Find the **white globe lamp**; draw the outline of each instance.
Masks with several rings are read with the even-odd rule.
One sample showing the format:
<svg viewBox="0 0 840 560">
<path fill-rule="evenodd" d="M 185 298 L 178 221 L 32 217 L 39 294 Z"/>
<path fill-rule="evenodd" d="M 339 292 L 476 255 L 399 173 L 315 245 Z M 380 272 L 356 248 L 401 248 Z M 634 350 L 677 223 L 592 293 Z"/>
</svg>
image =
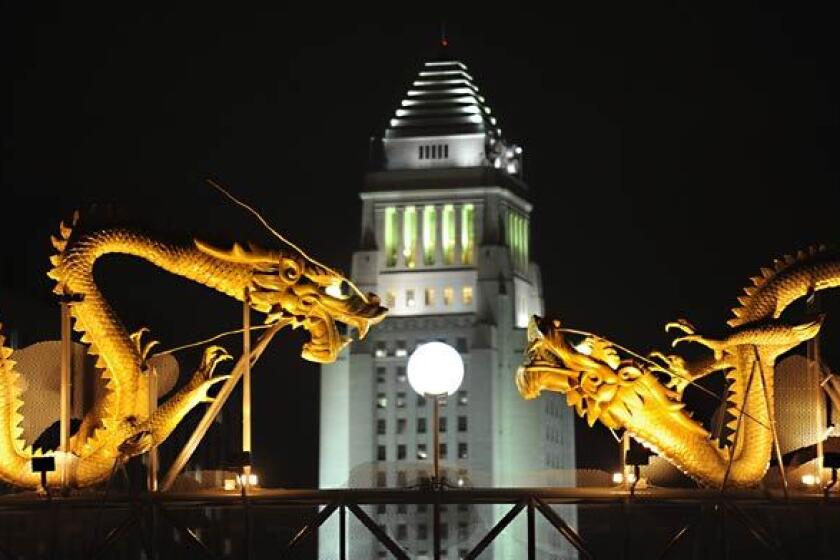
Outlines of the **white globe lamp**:
<svg viewBox="0 0 840 560">
<path fill-rule="evenodd" d="M 432 481 L 433 488 L 440 488 L 442 484 L 439 474 L 439 423 L 440 399 L 457 391 L 463 381 L 464 373 L 463 361 L 457 350 L 448 344 L 436 341 L 427 343 L 417 347 L 410 357 L 407 364 L 407 374 L 409 383 L 414 391 L 432 400 L 433 414 L 432 430 L 433 436 L 433 465 L 434 475 Z M 438 515 L 437 508 L 434 515 Z"/>
<path fill-rule="evenodd" d="M 463 361 L 458 351 L 451 346 L 442 342 L 435 341 L 418 346 L 409 359 L 407 365 L 407 375 L 409 383 L 414 391 L 421 395 L 438 397 L 455 393 L 461 385 L 464 375 L 464 368 Z"/>
</svg>

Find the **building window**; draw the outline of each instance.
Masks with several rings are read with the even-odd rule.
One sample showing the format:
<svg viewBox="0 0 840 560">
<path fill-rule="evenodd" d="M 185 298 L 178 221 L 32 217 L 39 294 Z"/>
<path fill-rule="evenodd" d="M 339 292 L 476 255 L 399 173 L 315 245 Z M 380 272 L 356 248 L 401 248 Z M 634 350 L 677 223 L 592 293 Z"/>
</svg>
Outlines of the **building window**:
<svg viewBox="0 0 840 560">
<path fill-rule="evenodd" d="M 468 392 L 463 390 L 458 392 L 458 405 L 460 406 L 464 406 L 468 404 Z"/>
<path fill-rule="evenodd" d="M 418 146 L 418 159 L 424 159 L 423 156 L 423 148 L 422 146 Z"/>
<path fill-rule="evenodd" d="M 458 432 L 466 432 L 468 428 L 468 421 L 467 416 L 458 416 Z"/>
<path fill-rule="evenodd" d="M 405 366 L 397 366 L 396 371 L 396 378 L 397 382 L 404 383 L 407 379 Z"/>
<path fill-rule="evenodd" d="M 449 527 L 448 523 L 441 523 L 440 528 L 440 536 L 442 540 L 447 540 L 449 536 Z"/>
<path fill-rule="evenodd" d="M 386 267 L 394 267 L 397 262 L 397 254 L 398 250 L 397 245 L 398 230 L 397 217 L 397 209 L 394 207 L 386 207 L 384 215 L 384 236 Z"/>
<path fill-rule="evenodd" d="M 422 460 L 423 459 L 427 459 L 428 455 L 427 451 L 426 444 L 422 443 L 418 443 L 420 444 L 417 444 L 417 450 L 416 454 L 418 459 Z"/>
<path fill-rule="evenodd" d="M 432 205 L 426 205 L 423 209 L 423 240 L 424 262 L 427 265 L 433 265 L 435 262 L 435 258 L 437 235 L 437 213 L 436 208 Z"/>
<path fill-rule="evenodd" d="M 404 392 L 397 392 L 396 397 L 395 404 L 396 408 L 404 408 L 406 405 L 406 393 Z"/>
<path fill-rule="evenodd" d="M 473 204 L 464 204 L 461 209 L 461 245 L 462 249 L 461 260 L 462 264 L 469 265 L 474 264 L 474 215 L 475 213 Z"/>
<path fill-rule="evenodd" d="M 382 488 L 380 487 L 385 487 L 387 483 L 386 474 L 384 471 L 377 471 L 376 476 L 376 486 Z"/>
<path fill-rule="evenodd" d="M 385 504 L 377 504 L 377 506 L 376 510 L 377 514 L 383 515 L 387 513 L 387 505 Z"/>
<path fill-rule="evenodd" d="M 442 219 L 442 243 L 444 264 L 450 265 L 455 263 L 455 245 L 456 235 L 455 212 L 453 204 L 448 204 L 443 206 Z"/>
<path fill-rule="evenodd" d="M 407 537 L 407 525 L 402 523 L 401 523 L 397 525 L 396 538 L 399 540 L 405 540 Z"/>
<path fill-rule="evenodd" d="M 473 290 L 472 286 L 463 286 L 462 291 L 462 300 L 465 305 L 471 305 L 473 302 Z"/>
<path fill-rule="evenodd" d="M 447 418 L 445 417 L 440 417 L 439 420 L 439 432 L 444 434 L 447 430 Z"/>
<path fill-rule="evenodd" d="M 397 447 L 397 459 L 400 460 L 404 460 L 406 457 L 406 446 L 403 444 L 399 444 Z"/>
<path fill-rule="evenodd" d="M 378 419 L 377 422 L 377 434 L 382 435 L 386 434 L 387 428 L 386 420 L 384 419 Z"/>
<path fill-rule="evenodd" d="M 458 459 L 467 459 L 468 457 L 468 450 L 467 443 L 462 442 L 458 444 Z"/>
<path fill-rule="evenodd" d="M 444 154 L 444 158 L 447 159 L 449 158 L 449 153 L 448 144 L 446 144 L 443 146 Z"/>
<path fill-rule="evenodd" d="M 386 459 L 386 446 L 380 444 L 377 448 L 377 460 L 380 461 L 385 461 Z M 378 473 L 384 475 L 384 471 L 383 473 Z"/>
<path fill-rule="evenodd" d="M 406 340 L 398 340 L 396 344 L 396 350 L 395 355 L 398 357 L 406 357 L 408 353 L 407 351 Z"/>
<path fill-rule="evenodd" d="M 458 523 L 458 539 L 465 540 L 469 537 L 468 524 L 462 521 Z"/>
<path fill-rule="evenodd" d="M 409 307 L 414 307 L 416 302 L 415 297 L 415 291 L 412 289 L 408 289 L 410 290 L 406 290 L 406 306 Z"/>
<path fill-rule="evenodd" d="M 466 337 L 457 337 L 456 340 L 456 349 L 461 353 L 468 353 L 468 342 Z"/>
<path fill-rule="evenodd" d="M 386 393 L 378 393 L 377 396 L 376 405 L 378 409 L 383 409 L 387 408 L 387 398 L 385 394 Z"/>
<path fill-rule="evenodd" d="M 396 306 L 396 294 L 392 291 L 387 291 L 385 294 L 385 299 L 384 304 L 386 308 L 392 309 Z"/>
<path fill-rule="evenodd" d="M 386 368 L 384 367 L 377 367 L 376 369 L 377 383 L 381 384 L 386 382 Z"/>
<path fill-rule="evenodd" d="M 405 471 L 397 471 L 397 484 L 399 487 L 403 487 L 407 486 L 407 476 Z M 405 513 L 404 509 L 399 513 Z M 404 507 L 405 504 L 399 504 Z"/>
<path fill-rule="evenodd" d="M 417 540 L 424 540 L 428 539 L 428 526 L 424 523 L 420 523 L 417 527 Z"/>
<path fill-rule="evenodd" d="M 413 269 L 416 265 L 415 257 L 417 244 L 417 214 L 415 206 L 406 206 L 403 211 L 403 254 L 405 266 Z"/>
<path fill-rule="evenodd" d="M 397 507 L 397 513 L 399 514 L 403 514 L 407 513 L 407 508 L 406 504 L 402 503 L 404 504 L 398 504 Z M 403 475 L 404 477 L 404 473 L 402 473 Z M 399 472 L 398 475 L 400 474 Z"/>
<path fill-rule="evenodd" d="M 404 418 L 397 419 L 396 433 L 398 434 L 402 434 L 405 432 L 407 425 L 407 420 Z"/>
<path fill-rule="evenodd" d="M 375 357 L 380 358 L 387 356 L 387 349 L 386 342 L 381 340 L 377 340 L 375 348 Z"/>
<path fill-rule="evenodd" d="M 423 395 L 418 395 L 416 399 L 416 406 L 418 407 L 422 407 L 426 406 L 426 399 Z"/>
<path fill-rule="evenodd" d="M 454 299 L 454 290 L 450 287 L 446 287 L 443 291 L 443 304 L 447 306 L 451 305 Z"/>
<path fill-rule="evenodd" d="M 434 288 L 425 288 L 425 305 L 430 306 L 434 305 L 435 296 L 435 292 Z"/>
<path fill-rule="evenodd" d="M 428 509 L 428 505 L 426 504 L 418 504 L 417 507 L 417 512 L 420 513 L 426 513 Z M 427 478 L 427 474 L 425 473 L 424 472 L 422 478 Z"/>
<path fill-rule="evenodd" d="M 417 418 L 416 421 L 416 430 L 418 434 L 425 434 L 427 429 L 427 425 L 426 418 Z"/>
<path fill-rule="evenodd" d="M 439 457 L 445 459 L 447 456 L 447 451 L 448 451 L 446 443 L 440 443 L 439 446 Z"/>
</svg>

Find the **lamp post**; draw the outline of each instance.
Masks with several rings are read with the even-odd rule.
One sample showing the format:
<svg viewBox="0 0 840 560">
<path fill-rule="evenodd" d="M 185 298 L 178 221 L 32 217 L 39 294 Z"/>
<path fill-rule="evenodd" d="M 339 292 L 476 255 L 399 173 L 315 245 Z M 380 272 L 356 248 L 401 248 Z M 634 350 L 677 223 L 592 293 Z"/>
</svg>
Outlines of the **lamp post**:
<svg viewBox="0 0 840 560">
<path fill-rule="evenodd" d="M 441 398 L 456 392 L 463 381 L 464 371 L 463 361 L 458 351 L 451 346 L 441 342 L 430 342 L 417 347 L 410 357 L 407 364 L 407 375 L 409 383 L 414 391 L 432 401 L 433 413 L 433 468 L 432 489 L 438 491 L 442 489 L 442 482 L 439 472 L 439 411 Z M 434 548 L 434 556 L 436 560 L 441 557 L 440 534 L 440 517 L 439 498 L 433 504 L 434 521 L 433 526 Z"/>
</svg>

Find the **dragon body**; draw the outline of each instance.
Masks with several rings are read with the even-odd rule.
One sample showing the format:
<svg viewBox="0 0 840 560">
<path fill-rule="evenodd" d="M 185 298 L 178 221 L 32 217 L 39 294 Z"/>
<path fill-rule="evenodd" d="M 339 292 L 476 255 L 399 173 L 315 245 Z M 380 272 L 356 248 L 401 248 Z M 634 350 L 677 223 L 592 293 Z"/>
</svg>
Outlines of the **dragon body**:
<svg viewBox="0 0 840 560">
<path fill-rule="evenodd" d="M 363 295 L 344 277 L 293 248 L 269 252 L 252 246 L 247 250 L 235 244 L 231 250 L 221 250 L 196 240 L 192 245 L 168 244 L 126 229 L 108 229 L 86 234 L 74 234 L 75 218 L 72 225 L 61 224 L 60 233 L 51 240 L 58 253 L 52 257 L 49 276 L 57 282 L 55 293 L 71 299 L 70 310 L 74 324 L 90 354 L 95 355 L 105 389 L 83 417 L 81 426 L 71 438 L 68 451 L 56 456 L 67 464 L 68 484 L 79 488 L 105 481 L 118 463 L 162 443 L 192 408 L 209 400 L 208 389 L 228 376 L 213 375 L 217 364 L 231 357 L 219 346 L 206 347 L 200 367 L 182 388 L 149 415 L 147 355 L 154 343 L 142 344 L 145 328 L 130 334 L 95 284 L 93 267 L 105 255 L 116 253 L 138 257 L 166 271 L 204 285 L 243 302 L 247 296 L 251 308 L 266 315 L 266 323 L 304 327 L 312 337 L 303 347 L 302 357 L 317 362 L 331 362 L 351 339 L 339 335 L 336 320 L 356 329 L 360 338 L 366 335 L 368 328 L 383 318 L 385 311 L 374 294 Z M 0 480 L 24 488 L 40 487 L 39 474 L 31 472 L 31 458 L 45 453 L 34 449 L 23 441 L 21 380 L 10 349 L 4 345 L 6 339 L 0 335 Z M 60 485 L 61 468 L 48 474 L 48 486 Z"/>
<path fill-rule="evenodd" d="M 744 290 L 725 334 L 715 337 L 701 335 L 684 319 L 667 325 L 666 329 L 678 329 L 685 335 L 674 339 L 674 344 L 691 342 L 710 349 L 712 355 L 692 363 L 678 356 L 654 352 L 647 358 L 638 356 L 622 359 L 618 347 L 600 337 L 590 336 L 575 346 L 565 336 L 571 332 L 558 321 L 534 317 L 529 326 L 529 344 L 524 365 L 516 372 L 516 385 L 525 399 L 536 398 L 543 389 L 565 393 L 568 403 L 593 426 L 598 420 L 611 429 L 625 429 L 632 437 L 705 486 L 752 487 L 765 475 L 773 448 L 774 365 L 780 355 L 819 334 L 822 317 L 795 323 L 784 322 L 781 315 L 790 304 L 809 293 L 840 286 L 840 254 L 820 247 L 776 260 L 772 268 L 763 268 Z M 725 434 L 712 434 L 686 411 L 682 392 L 688 384 L 717 371 L 723 371 L 727 381 Z"/>
</svg>

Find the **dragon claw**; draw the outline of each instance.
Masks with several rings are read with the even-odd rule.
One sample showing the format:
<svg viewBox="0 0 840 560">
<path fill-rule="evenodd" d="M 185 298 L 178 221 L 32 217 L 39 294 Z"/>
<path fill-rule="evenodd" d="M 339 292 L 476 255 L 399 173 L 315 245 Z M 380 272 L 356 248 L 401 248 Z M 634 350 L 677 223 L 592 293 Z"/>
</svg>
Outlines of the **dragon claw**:
<svg viewBox="0 0 840 560">
<path fill-rule="evenodd" d="M 200 368 L 200 370 L 208 380 L 213 377 L 213 373 L 218 364 L 224 361 L 232 360 L 232 356 L 223 348 L 219 346 L 211 346 L 205 349 Z"/>
<path fill-rule="evenodd" d="M 678 330 L 690 335 L 695 334 L 696 330 L 694 326 L 688 321 L 684 319 L 680 318 L 675 321 L 668 322 L 665 326 L 665 331 L 669 332 L 672 330 Z"/>
<path fill-rule="evenodd" d="M 539 396 L 542 389 L 540 376 L 536 372 L 528 371 L 521 367 L 517 372 L 515 378 L 516 385 L 519 392 L 522 397 L 527 400 L 531 400 L 536 398 Z"/>
</svg>

